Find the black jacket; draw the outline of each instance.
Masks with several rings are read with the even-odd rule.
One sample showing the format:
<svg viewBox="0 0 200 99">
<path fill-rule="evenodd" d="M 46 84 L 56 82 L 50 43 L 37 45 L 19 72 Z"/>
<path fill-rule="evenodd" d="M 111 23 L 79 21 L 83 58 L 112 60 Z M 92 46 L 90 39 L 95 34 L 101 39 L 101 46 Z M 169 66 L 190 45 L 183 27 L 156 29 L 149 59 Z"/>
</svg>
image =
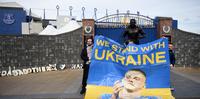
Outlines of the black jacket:
<svg viewBox="0 0 200 99">
<path fill-rule="evenodd" d="M 86 62 L 89 61 L 89 57 L 87 55 L 87 47 L 84 47 L 82 50 L 81 55 L 80 55 L 82 60 L 84 61 L 83 65 L 86 65 Z"/>
<path fill-rule="evenodd" d="M 174 66 L 175 62 L 175 56 L 173 51 L 171 50 L 169 50 L 170 63 L 171 64 Z"/>
</svg>

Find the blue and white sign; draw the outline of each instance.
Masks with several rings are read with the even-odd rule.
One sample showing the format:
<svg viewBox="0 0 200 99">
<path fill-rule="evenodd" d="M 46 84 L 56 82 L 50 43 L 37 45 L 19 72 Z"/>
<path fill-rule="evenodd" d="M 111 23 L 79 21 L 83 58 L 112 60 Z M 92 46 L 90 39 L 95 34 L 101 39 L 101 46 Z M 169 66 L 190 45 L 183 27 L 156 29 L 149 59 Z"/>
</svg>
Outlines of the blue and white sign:
<svg viewBox="0 0 200 99">
<path fill-rule="evenodd" d="M 3 22 L 6 24 L 13 24 L 15 22 L 14 15 L 10 13 L 5 13 L 7 14 L 4 14 Z"/>
<path fill-rule="evenodd" d="M 89 74 L 88 81 L 87 81 L 89 85 L 108 86 L 113 86 L 114 82 L 123 78 L 124 75 L 128 70 L 133 69 L 139 69 L 145 72 L 147 79 L 146 84 L 146 88 L 168 88 L 170 87 L 170 83 L 169 60 L 168 47 L 168 43 L 167 39 L 163 38 L 157 40 L 146 44 L 137 45 L 133 44 L 130 44 L 126 46 L 121 45 L 111 39 L 107 38 L 103 36 L 96 36 L 92 55 L 92 61 L 90 65 L 90 69 Z"/>
</svg>

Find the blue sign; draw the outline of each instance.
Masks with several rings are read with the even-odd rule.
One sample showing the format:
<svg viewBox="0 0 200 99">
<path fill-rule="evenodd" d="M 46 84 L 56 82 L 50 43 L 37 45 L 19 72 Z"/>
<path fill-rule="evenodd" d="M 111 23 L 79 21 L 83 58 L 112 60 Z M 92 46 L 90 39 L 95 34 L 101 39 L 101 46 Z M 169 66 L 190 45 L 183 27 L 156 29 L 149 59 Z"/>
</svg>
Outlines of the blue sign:
<svg viewBox="0 0 200 99">
<path fill-rule="evenodd" d="M 111 39 L 107 38 L 103 36 L 95 36 L 94 49 L 93 47 L 92 56 L 92 60 L 90 66 L 88 81 L 87 80 L 88 85 L 107 86 L 108 86 L 112 87 L 116 81 L 122 79 L 127 71 L 133 69 L 138 69 L 144 72 L 146 77 L 146 88 L 169 88 L 170 86 L 170 75 L 169 58 L 168 45 L 168 41 L 166 38 L 162 38 L 152 42 L 145 44 L 138 45 L 132 44 L 128 44 L 127 46 L 123 45 L 120 44 Z"/>
</svg>

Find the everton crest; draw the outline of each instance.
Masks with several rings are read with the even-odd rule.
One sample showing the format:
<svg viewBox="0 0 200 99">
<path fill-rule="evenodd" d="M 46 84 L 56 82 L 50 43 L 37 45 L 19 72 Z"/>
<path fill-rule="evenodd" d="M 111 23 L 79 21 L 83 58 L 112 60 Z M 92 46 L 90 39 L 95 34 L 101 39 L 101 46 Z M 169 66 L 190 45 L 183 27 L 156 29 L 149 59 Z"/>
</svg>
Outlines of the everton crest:
<svg viewBox="0 0 200 99">
<path fill-rule="evenodd" d="M 15 22 L 14 15 L 12 14 L 4 14 L 3 21 L 5 24 L 13 24 Z"/>
<path fill-rule="evenodd" d="M 90 25 L 84 27 L 86 28 L 84 29 L 87 34 L 91 33 L 92 31 L 92 26 L 88 26 Z"/>
<path fill-rule="evenodd" d="M 164 25 L 163 28 L 163 32 L 166 33 L 170 33 L 171 29 L 171 27 L 169 26 Z"/>
</svg>

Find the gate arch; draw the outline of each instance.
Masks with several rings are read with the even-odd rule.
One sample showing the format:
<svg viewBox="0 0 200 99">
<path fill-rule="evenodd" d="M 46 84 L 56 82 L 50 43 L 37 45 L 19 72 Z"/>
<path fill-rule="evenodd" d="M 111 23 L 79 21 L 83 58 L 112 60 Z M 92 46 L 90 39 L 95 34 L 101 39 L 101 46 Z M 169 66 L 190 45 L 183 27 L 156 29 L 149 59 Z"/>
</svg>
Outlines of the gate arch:
<svg viewBox="0 0 200 99">
<path fill-rule="evenodd" d="M 114 25 L 114 24 L 118 25 L 127 26 L 129 24 L 130 20 L 131 19 L 135 19 L 137 23 L 138 26 L 142 27 L 146 27 L 150 28 L 155 27 L 154 23 L 154 19 L 151 18 L 147 16 L 136 14 L 124 13 L 120 13 L 118 14 L 114 14 L 105 16 L 94 21 L 99 25 L 100 24 L 107 23 L 107 24 L 109 23 Z"/>
<path fill-rule="evenodd" d="M 135 19 L 136 21 L 136 25 L 142 28 L 146 35 L 146 37 L 140 40 L 140 42 L 141 44 L 153 41 L 157 39 L 157 34 L 156 36 L 157 31 L 156 29 L 156 25 L 155 20 L 147 16 L 137 14 L 123 13 L 117 13 L 119 14 L 114 14 L 105 16 L 96 20 L 95 21 L 95 35 L 102 35 L 110 38 L 122 44 L 123 44 L 124 40 L 122 36 L 123 34 L 123 32 L 128 25 L 129 25 L 130 19 Z"/>
</svg>

